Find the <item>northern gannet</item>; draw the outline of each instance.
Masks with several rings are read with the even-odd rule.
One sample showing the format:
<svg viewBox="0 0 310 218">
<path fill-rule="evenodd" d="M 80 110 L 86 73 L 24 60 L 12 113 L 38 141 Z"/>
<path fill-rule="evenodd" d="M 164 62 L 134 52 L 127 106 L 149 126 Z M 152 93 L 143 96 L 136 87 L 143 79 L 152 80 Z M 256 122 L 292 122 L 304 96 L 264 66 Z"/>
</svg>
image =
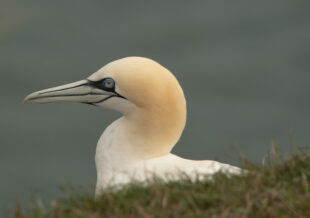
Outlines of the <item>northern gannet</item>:
<svg viewBox="0 0 310 218">
<path fill-rule="evenodd" d="M 95 159 L 97 174 L 97 179 L 95 195 L 97 196 L 105 189 L 112 186 L 121 186 L 132 181 L 147 181 L 151 175 L 166 180 L 175 180 L 186 177 L 194 180 L 221 171 L 231 174 L 240 174 L 241 168 L 209 160 L 198 161 L 185 159 L 170 153 L 182 134 L 186 121 L 186 101 L 182 89 L 177 80 L 170 71 L 151 59 L 140 57 L 127 57 L 109 63 L 84 80 L 32 93 L 25 98 L 24 102 L 46 103 L 51 102 L 80 102 L 107 108 L 118 111 L 124 115 L 115 121 L 105 129 L 99 140 L 97 145 Z"/>
</svg>

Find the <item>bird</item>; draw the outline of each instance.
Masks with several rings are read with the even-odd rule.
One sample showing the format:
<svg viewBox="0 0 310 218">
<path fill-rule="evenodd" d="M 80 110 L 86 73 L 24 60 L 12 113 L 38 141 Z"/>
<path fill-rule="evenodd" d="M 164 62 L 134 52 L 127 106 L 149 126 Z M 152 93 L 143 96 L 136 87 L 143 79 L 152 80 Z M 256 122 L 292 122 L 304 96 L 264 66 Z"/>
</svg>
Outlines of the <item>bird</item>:
<svg viewBox="0 0 310 218">
<path fill-rule="evenodd" d="M 186 100 L 182 89 L 176 78 L 169 70 L 150 58 L 133 56 L 123 58 L 110 62 L 84 80 L 35 92 L 29 95 L 24 99 L 24 103 L 77 102 L 107 108 L 120 112 L 122 116 L 107 127 L 101 136 L 97 144 L 95 158 L 95 162 L 97 174 L 97 180 L 95 190 L 95 196 L 100 196 L 107 188 L 122 187 L 135 181 L 145 183 L 153 177 L 157 177 L 165 181 L 178 181 L 185 177 L 194 180 L 207 178 L 218 172 L 222 172 L 231 175 L 243 173 L 241 168 L 211 160 L 191 160 L 183 158 L 171 153 L 172 148 L 176 145 L 182 133 L 186 123 Z"/>
</svg>

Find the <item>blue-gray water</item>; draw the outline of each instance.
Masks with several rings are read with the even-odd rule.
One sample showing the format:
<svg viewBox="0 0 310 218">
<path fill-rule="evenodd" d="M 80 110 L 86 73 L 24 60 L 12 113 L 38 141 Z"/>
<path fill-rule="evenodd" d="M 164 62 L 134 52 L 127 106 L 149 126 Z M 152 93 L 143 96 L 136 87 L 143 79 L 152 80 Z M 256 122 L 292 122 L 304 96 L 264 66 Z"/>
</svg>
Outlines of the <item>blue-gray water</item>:
<svg viewBox="0 0 310 218">
<path fill-rule="evenodd" d="M 0 204 L 2 208 L 18 199 L 26 205 L 31 196 L 37 193 L 46 200 L 60 197 L 58 186 L 66 184 L 93 186 L 96 180 L 94 158 L 96 143 L 104 128 L 120 115 L 115 112 L 80 104 L 20 104 L 24 97 L 31 92 L 83 79 L 110 61 L 127 56 L 145 56 L 155 59 L 174 73 L 183 87 L 188 102 L 188 123 L 183 135 L 173 152 L 184 157 L 196 159 L 216 159 L 238 165 L 238 152 L 233 149 L 233 144 L 250 160 L 260 162 L 268 150 L 272 139 L 277 141 L 281 151 L 289 151 L 289 130 L 293 129 L 295 146 L 309 146 L 310 100 L 310 24 L 309 1 L 288 1 L 282 0 L 262 1 L 155 1 L 151 3 L 143 1 L 86 1 L 78 0 L 29 1 L 1 0 L 0 5 L 0 119 Z"/>
</svg>

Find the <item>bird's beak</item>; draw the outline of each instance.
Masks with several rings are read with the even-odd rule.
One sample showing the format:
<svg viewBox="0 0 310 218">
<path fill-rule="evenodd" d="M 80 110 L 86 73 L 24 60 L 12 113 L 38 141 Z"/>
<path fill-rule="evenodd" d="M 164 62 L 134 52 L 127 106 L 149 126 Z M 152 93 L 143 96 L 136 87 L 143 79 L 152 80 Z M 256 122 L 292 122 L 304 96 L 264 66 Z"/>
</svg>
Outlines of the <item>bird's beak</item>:
<svg viewBox="0 0 310 218">
<path fill-rule="evenodd" d="M 95 82 L 87 80 L 83 80 L 76 82 L 44 90 L 32 93 L 25 98 L 23 103 L 31 102 L 29 103 L 38 103 L 61 102 L 77 102 L 93 104 L 102 102 L 103 101 L 114 96 L 117 96 L 117 94 L 112 92 L 108 92 L 96 87 Z"/>
</svg>

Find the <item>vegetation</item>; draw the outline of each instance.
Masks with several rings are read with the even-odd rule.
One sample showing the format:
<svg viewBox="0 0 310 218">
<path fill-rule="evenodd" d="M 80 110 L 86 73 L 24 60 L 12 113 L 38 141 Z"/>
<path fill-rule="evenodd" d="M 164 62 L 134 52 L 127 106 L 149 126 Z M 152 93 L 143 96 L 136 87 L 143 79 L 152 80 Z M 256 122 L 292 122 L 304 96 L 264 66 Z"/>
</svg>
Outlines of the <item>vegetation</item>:
<svg viewBox="0 0 310 218">
<path fill-rule="evenodd" d="M 228 217 L 232 218 L 237 217 L 257 217 L 261 218 L 266 217 L 310 217 L 310 155 L 303 151 L 299 150 L 294 152 L 288 157 L 281 157 L 275 152 L 265 160 L 265 166 L 258 166 L 244 161 L 245 168 L 249 170 L 249 173 L 239 176 L 227 176 L 220 173 L 216 174 L 212 180 L 201 182 L 192 182 L 186 179 L 180 182 L 171 182 L 167 184 L 157 181 L 152 185 L 145 187 L 138 184 L 133 184 L 125 188 L 114 193 L 105 192 L 96 202 L 93 198 L 93 194 L 79 190 L 67 189 L 68 197 L 65 199 L 57 200 L 50 209 L 46 210 L 40 206 L 36 206 L 30 209 L 26 212 L 21 211 L 20 207 L 16 205 L 15 212 L 15 217 L 20 218 L 29 217 L 53 217 L 57 218 L 66 217 L 88 217 L 92 218 L 103 217 Z"/>
</svg>

